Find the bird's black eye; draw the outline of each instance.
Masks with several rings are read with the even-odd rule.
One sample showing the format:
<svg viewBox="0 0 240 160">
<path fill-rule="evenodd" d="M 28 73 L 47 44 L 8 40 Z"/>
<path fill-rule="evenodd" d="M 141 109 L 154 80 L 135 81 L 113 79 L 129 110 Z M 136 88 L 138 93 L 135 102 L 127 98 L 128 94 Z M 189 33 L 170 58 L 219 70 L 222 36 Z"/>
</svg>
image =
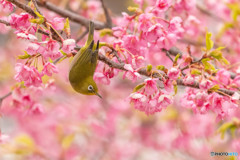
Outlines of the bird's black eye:
<svg viewBox="0 0 240 160">
<path fill-rule="evenodd" d="M 94 86 L 90 85 L 88 86 L 88 90 L 92 92 L 93 91 L 93 87 Z"/>
</svg>

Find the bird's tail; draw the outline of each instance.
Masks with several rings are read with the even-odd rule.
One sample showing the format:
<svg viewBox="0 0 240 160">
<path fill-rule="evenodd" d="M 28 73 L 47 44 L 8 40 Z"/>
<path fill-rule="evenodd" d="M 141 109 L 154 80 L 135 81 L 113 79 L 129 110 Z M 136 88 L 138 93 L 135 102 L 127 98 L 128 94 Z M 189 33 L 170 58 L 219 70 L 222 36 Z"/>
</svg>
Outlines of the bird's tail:
<svg viewBox="0 0 240 160">
<path fill-rule="evenodd" d="M 86 42 L 86 46 L 89 46 L 93 40 L 94 34 L 94 23 L 91 21 L 90 20 L 89 27 L 89 31 L 88 38 Z"/>
</svg>

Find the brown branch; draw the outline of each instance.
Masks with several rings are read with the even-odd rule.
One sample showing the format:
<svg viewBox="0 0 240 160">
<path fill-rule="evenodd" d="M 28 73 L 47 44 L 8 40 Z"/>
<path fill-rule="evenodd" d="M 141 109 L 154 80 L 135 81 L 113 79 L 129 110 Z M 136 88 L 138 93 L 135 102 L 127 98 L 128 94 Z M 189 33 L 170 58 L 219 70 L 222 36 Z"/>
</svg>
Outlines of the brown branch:
<svg viewBox="0 0 240 160">
<path fill-rule="evenodd" d="M 177 47 L 173 47 L 171 48 L 168 50 L 167 50 L 163 48 L 162 51 L 166 53 L 166 55 L 168 51 L 168 55 L 169 54 L 173 56 L 177 56 L 177 54 L 180 54 L 180 58 L 182 58 L 183 52 L 179 49 Z"/>
<path fill-rule="evenodd" d="M 2 102 L 3 100 L 8 97 L 13 93 L 11 91 L 9 92 L 3 96 L 1 97 L 0 98 L 0 108 L 2 104 Z"/>
<path fill-rule="evenodd" d="M 37 16 L 33 10 L 31 9 L 32 8 L 16 0 L 6 0 L 14 4 L 18 7 L 22 9 L 33 16 L 34 17 L 36 18 Z M 50 30 L 53 36 L 55 36 L 55 38 L 58 37 L 57 39 L 61 39 L 61 37 L 59 35 L 54 29 L 50 28 Z M 43 23 L 45 27 L 47 26 L 46 21 Z"/>
<path fill-rule="evenodd" d="M 169 51 L 166 51 L 166 55 L 173 63 L 174 61 L 170 55 Z"/>
<path fill-rule="evenodd" d="M 31 7 L 28 6 L 16 0 L 6 0 L 14 4 L 18 7 L 27 12 L 34 17 L 38 17 L 37 16 L 31 8 Z"/>
<path fill-rule="evenodd" d="M 0 19 L 0 23 L 2 23 L 8 26 L 10 26 L 10 23 L 4 20 Z"/>
<path fill-rule="evenodd" d="M 177 82 L 178 85 L 182 85 L 182 86 L 194 88 L 199 89 L 199 83 L 197 82 L 193 82 L 195 83 L 191 85 L 189 84 L 184 84 L 183 79 L 178 79 Z M 216 93 L 218 93 L 222 95 L 224 94 L 221 94 L 221 92 L 230 96 L 232 96 L 235 92 L 230 90 L 224 89 L 220 88 L 222 89 L 218 89 L 219 92 Z"/>
<path fill-rule="evenodd" d="M 36 0 L 38 5 L 41 7 L 47 8 L 47 9 L 56 13 L 63 17 L 68 18 L 72 21 L 82 25 L 86 27 L 90 26 L 89 25 L 90 20 L 82 16 L 70 11 L 62 9 L 51 3 L 52 2 L 42 1 L 42 2 L 38 0 Z M 98 30 L 108 27 L 103 23 L 98 21 L 93 21 L 94 23 L 95 29 Z"/>
<path fill-rule="evenodd" d="M 199 11 L 206 15 L 215 19 L 219 21 L 220 19 L 220 21 L 224 21 L 224 19 L 220 17 L 219 17 L 211 12 L 201 5 L 199 4 L 197 4 L 196 7 Z"/>
<path fill-rule="evenodd" d="M 100 0 L 102 4 L 102 8 L 103 8 L 106 20 L 105 26 L 108 28 L 112 28 L 112 20 L 107 8 L 105 5 L 104 1 L 102 0 Z"/>
</svg>

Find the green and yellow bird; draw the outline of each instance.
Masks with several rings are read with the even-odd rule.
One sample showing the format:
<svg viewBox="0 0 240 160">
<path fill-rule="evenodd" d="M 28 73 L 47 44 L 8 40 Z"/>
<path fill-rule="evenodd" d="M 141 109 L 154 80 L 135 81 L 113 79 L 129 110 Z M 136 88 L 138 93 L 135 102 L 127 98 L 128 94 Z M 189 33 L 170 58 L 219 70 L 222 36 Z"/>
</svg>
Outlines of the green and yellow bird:
<svg viewBox="0 0 240 160">
<path fill-rule="evenodd" d="M 99 44 L 99 40 L 95 45 L 94 42 L 93 38 L 94 30 L 94 23 L 90 21 L 88 38 L 85 44 L 74 57 L 71 63 L 70 68 L 69 75 L 69 79 L 70 83 L 74 90 L 82 94 L 89 95 L 96 95 L 102 98 L 98 92 L 98 88 L 94 80 L 93 81 L 93 77 L 97 64 L 98 54 Z"/>
</svg>

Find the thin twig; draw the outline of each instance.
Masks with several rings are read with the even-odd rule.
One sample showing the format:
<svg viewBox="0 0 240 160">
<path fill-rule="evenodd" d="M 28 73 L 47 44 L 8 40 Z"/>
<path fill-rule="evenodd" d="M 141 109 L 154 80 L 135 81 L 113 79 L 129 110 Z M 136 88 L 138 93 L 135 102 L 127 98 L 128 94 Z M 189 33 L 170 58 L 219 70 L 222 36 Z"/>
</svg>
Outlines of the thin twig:
<svg viewBox="0 0 240 160">
<path fill-rule="evenodd" d="M 166 56 L 173 62 L 174 61 L 170 55 L 169 51 L 166 51 Z"/>
<path fill-rule="evenodd" d="M 8 26 L 10 26 L 10 23 L 4 20 L 0 19 L 0 23 L 2 23 Z"/>
<path fill-rule="evenodd" d="M 115 56 L 117 59 L 119 63 L 123 63 L 123 62 L 119 56 L 116 50 L 114 49 L 112 52 Z"/>
<path fill-rule="evenodd" d="M 108 28 L 112 28 L 112 20 L 107 8 L 105 5 L 104 1 L 102 0 L 100 0 L 102 4 L 102 8 L 103 8 L 106 20 L 105 26 Z"/>
<path fill-rule="evenodd" d="M 11 91 L 9 92 L 3 96 L 1 97 L 0 98 L 0 108 L 2 104 L 2 102 L 3 100 L 8 97 L 13 93 Z"/>
<path fill-rule="evenodd" d="M 37 0 L 32 0 L 33 3 L 38 13 L 41 13 L 39 14 L 43 15 L 40 10 L 36 1 Z"/>
<path fill-rule="evenodd" d="M 77 23 L 82 25 L 86 27 L 90 26 L 89 25 L 90 20 L 80 15 L 70 11 L 62 9 L 58 7 L 50 2 L 46 1 L 42 1 L 42 2 L 38 0 L 36 0 L 38 5 L 41 7 L 47 8 L 47 9 L 56 13 L 63 17 L 67 18 L 68 16 L 69 20 L 70 20 Z M 103 23 L 98 21 L 93 21 L 94 23 L 95 29 L 98 30 L 108 27 Z M 31 0 L 27 0 L 29 1 Z"/>
<path fill-rule="evenodd" d="M 30 14 L 34 17 L 36 18 L 37 16 L 33 10 L 28 6 L 16 0 L 6 0 L 14 4 L 18 7 L 22 9 Z M 61 38 L 57 32 L 55 30 L 51 28 L 50 31 L 51 32 L 53 36 L 57 37 L 58 36 L 60 40 Z M 46 22 L 42 23 L 45 25 L 43 26 L 47 26 Z"/>
<path fill-rule="evenodd" d="M 199 11 L 206 15 L 215 19 L 219 21 L 220 19 L 220 21 L 224 21 L 224 19 L 220 17 L 215 14 L 214 14 L 199 4 L 197 4 L 196 7 Z"/>
<path fill-rule="evenodd" d="M 183 52 L 179 49 L 177 47 L 173 47 L 168 50 L 163 48 L 162 47 L 162 51 L 166 53 L 168 52 L 170 55 L 177 56 L 177 54 L 180 54 L 180 58 L 182 58 Z"/>
<path fill-rule="evenodd" d="M 37 16 L 31 8 L 31 7 L 28 6 L 16 0 L 6 0 L 14 4 L 18 7 L 22 9 L 27 12 L 34 17 L 38 17 Z"/>
</svg>

